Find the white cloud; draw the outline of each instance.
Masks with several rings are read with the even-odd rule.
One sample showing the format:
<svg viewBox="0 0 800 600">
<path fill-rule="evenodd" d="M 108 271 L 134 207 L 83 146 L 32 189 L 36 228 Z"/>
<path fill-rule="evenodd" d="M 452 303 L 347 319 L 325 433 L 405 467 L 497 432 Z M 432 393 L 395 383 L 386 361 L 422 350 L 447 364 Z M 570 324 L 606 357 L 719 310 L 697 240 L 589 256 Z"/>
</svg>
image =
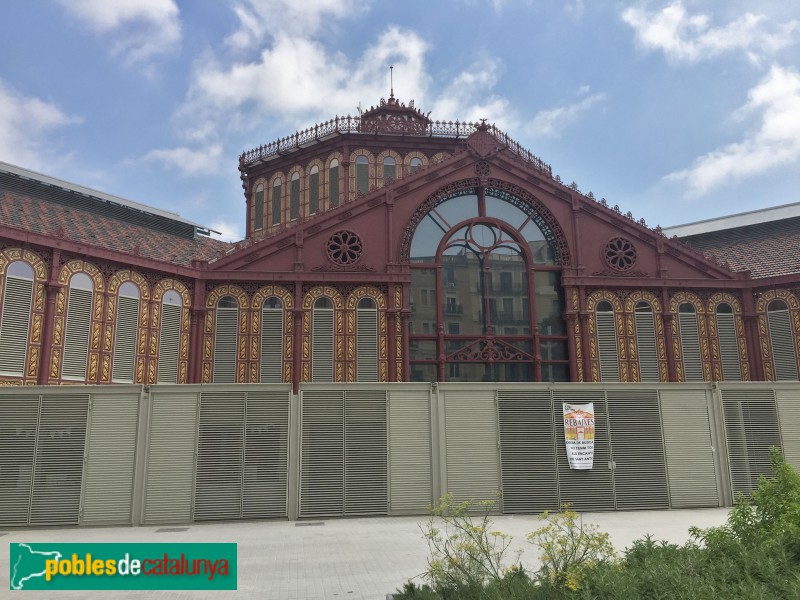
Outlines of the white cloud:
<svg viewBox="0 0 800 600">
<path fill-rule="evenodd" d="M 711 17 L 705 13 L 689 14 L 681 1 L 674 2 L 657 12 L 650 12 L 642 8 L 629 7 L 622 12 L 622 20 L 634 29 L 638 43 L 647 50 L 661 50 L 671 60 L 693 62 L 708 59 L 726 52 L 738 50 L 743 51 L 752 61 L 759 61 L 765 55 L 770 55 L 794 42 L 800 29 L 800 22 L 792 20 L 782 24 L 770 24 L 766 16 L 748 12 L 728 24 L 717 27 L 711 26 Z"/>
<path fill-rule="evenodd" d="M 222 241 L 231 242 L 239 241 L 243 239 L 241 227 L 221 218 L 217 218 L 210 224 L 210 229 L 220 233 L 219 237 Z"/>
<path fill-rule="evenodd" d="M 800 72 L 773 65 L 768 74 L 753 88 L 748 92 L 748 102 L 735 113 L 734 118 L 743 119 L 754 114 L 760 114 L 759 127 L 739 142 L 726 145 L 696 159 L 692 167 L 667 175 L 665 181 L 686 185 L 690 196 L 699 196 L 713 189 L 743 179 L 760 175 L 774 168 L 793 164 L 800 168 Z"/>
<path fill-rule="evenodd" d="M 555 138 L 560 136 L 566 128 L 577 120 L 594 106 L 605 99 L 605 93 L 596 93 L 586 97 L 578 102 L 567 105 L 546 110 L 539 111 L 528 125 L 526 129 L 534 136 Z M 579 91 L 582 95 L 589 92 L 588 86 L 582 86 Z"/>
<path fill-rule="evenodd" d="M 68 115 L 55 105 L 34 97 L 25 96 L 0 80 L 0 160 L 33 169 L 52 168 L 50 161 L 56 153 L 55 144 L 48 141 L 48 133 L 63 126 L 80 122 L 79 118 Z"/>
<path fill-rule="evenodd" d="M 179 17 L 179 10 L 174 0 L 58 0 L 63 7 L 97 34 L 113 36 L 112 52 L 117 55 L 121 55 L 128 64 L 144 63 L 157 55 L 173 50 L 178 44 L 181 38 L 181 27 Z"/>
<path fill-rule="evenodd" d="M 187 147 L 179 147 L 167 149 L 153 149 L 143 157 L 134 162 L 147 162 L 160 164 L 161 166 L 179 170 L 184 175 L 188 176 L 209 175 L 216 174 L 220 168 L 219 161 L 223 148 L 218 144 L 212 144 L 196 151 Z"/>
</svg>

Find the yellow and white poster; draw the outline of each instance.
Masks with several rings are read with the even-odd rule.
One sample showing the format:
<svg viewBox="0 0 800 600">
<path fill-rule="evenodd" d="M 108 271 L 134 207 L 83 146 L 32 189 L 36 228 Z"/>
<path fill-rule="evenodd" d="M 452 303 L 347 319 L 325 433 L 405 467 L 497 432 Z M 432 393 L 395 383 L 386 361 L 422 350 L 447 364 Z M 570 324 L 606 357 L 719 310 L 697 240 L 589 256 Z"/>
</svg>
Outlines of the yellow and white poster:
<svg viewBox="0 0 800 600">
<path fill-rule="evenodd" d="M 575 404 L 563 403 L 563 414 L 566 452 L 570 468 L 581 470 L 592 469 L 593 463 L 595 428 L 595 423 L 593 403 L 583 404 Z"/>
</svg>

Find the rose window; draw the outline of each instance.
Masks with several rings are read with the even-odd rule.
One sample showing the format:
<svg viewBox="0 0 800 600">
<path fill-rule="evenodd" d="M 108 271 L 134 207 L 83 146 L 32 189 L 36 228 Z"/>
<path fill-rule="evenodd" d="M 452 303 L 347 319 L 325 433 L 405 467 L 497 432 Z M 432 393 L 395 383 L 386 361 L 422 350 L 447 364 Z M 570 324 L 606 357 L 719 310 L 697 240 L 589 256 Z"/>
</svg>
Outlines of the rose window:
<svg viewBox="0 0 800 600">
<path fill-rule="evenodd" d="M 604 257 L 607 264 L 612 268 L 619 271 L 626 271 L 632 268 L 636 262 L 636 249 L 630 241 L 621 237 L 617 237 L 607 242 L 604 252 Z"/>
<path fill-rule="evenodd" d="M 350 231 L 342 230 L 333 234 L 328 241 L 327 246 L 327 254 L 329 259 L 334 263 L 340 265 L 350 265 L 356 262 L 360 257 L 363 251 L 363 244 L 358 235 Z"/>
</svg>

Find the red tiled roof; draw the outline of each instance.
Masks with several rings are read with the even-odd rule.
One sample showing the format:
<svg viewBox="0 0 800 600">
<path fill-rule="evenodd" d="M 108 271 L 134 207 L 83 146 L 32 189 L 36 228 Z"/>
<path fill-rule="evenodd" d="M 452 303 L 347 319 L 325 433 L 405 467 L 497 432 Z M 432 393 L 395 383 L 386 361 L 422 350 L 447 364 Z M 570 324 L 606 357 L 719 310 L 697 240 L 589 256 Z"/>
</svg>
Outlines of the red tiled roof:
<svg viewBox="0 0 800 600">
<path fill-rule="evenodd" d="M 800 273 L 800 219 L 785 219 L 785 220 L 714 232 L 682 238 L 694 248 L 701 251 L 708 256 L 713 256 L 721 262 L 727 262 L 734 271 L 750 270 L 754 278 L 759 278 L 782 275 Z"/>
<path fill-rule="evenodd" d="M 111 217 L 99 215 L 89 211 L 56 203 L 3 189 L 0 193 L 0 223 L 15 228 L 40 234 L 49 235 L 110 250 L 138 255 L 151 259 L 190 267 L 192 260 L 210 260 L 223 254 L 233 245 L 198 234 L 192 239 L 151 229 L 145 226 L 125 222 Z"/>
</svg>

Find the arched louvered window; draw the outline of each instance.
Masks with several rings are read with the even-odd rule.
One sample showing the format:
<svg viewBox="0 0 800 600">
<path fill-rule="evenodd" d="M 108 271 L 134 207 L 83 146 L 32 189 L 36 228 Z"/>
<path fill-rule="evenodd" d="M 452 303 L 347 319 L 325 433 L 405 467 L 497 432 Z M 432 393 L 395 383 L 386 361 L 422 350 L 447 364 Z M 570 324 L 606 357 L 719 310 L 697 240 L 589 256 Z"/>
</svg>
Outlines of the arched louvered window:
<svg viewBox="0 0 800 600">
<path fill-rule="evenodd" d="M 422 160 L 419 158 L 412 158 L 409 164 L 410 164 L 410 171 L 412 174 L 417 172 L 422 166 Z"/>
<path fill-rule="evenodd" d="M 6 272 L 5 285 L 3 290 L 0 321 L 0 375 L 13 376 L 23 376 L 26 362 L 34 286 L 34 270 L 28 263 L 21 261 L 16 261 L 9 264 Z"/>
<path fill-rule="evenodd" d="M 282 180 L 279 178 L 274 181 L 272 191 L 272 225 L 276 225 L 281 223 L 281 210 Z"/>
<path fill-rule="evenodd" d="M 607 301 L 601 301 L 597 305 L 595 314 L 601 381 L 620 381 L 618 348 L 614 312 L 611 303 Z"/>
<path fill-rule="evenodd" d="M 383 163 L 383 178 L 385 183 L 389 180 L 394 180 L 396 177 L 396 160 L 392 157 L 385 157 Z"/>
<path fill-rule="evenodd" d="M 92 310 L 93 293 L 94 287 L 91 278 L 84 273 L 76 273 L 71 277 L 69 285 L 62 365 L 62 379 L 69 380 L 85 381 L 86 377 Z"/>
<path fill-rule="evenodd" d="M 335 207 L 339 205 L 339 199 L 340 195 L 339 188 L 339 162 L 335 159 L 331 161 L 329 168 L 328 185 L 329 207 Z"/>
<path fill-rule="evenodd" d="M 678 321 L 684 369 L 684 380 L 688 382 L 704 380 L 698 324 L 698 318 L 694 304 L 685 301 L 678 306 Z"/>
<path fill-rule="evenodd" d="M 298 218 L 300 206 L 300 178 L 299 173 L 295 172 L 291 177 L 290 188 L 290 220 L 294 221 Z"/>
<path fill-rule="evenodd" d="M 319 209 L 319 169 L 317 166 L 313 166 L 310 171 L 308 179 L 308 190 L 309 210 L 309 214 L 315 214 Z"/>
<path fill-rule="evenodd" d="M 775 370 L 776 380 L 798 380 L 797 357 L 788 306 L 783 300 L 771 300 L 767 308 L 768 325 Z"/>
<path fill-rule="evenodd" d="M 139 288 L 131 282 L 125 282 L 119 288 L 112 370 L 112 381 L 119 383 L 132 383 L 134 379 L 137 343 L 137 339 L 140 305 L 140 295 Z"/>
<path fill-rule="evenodd" d="M 313 307 L 312 340 L 312 381 L 333 382 L 334 346 L 334 310 L 332 301 L 328 298 L 322 297 L 317 299 Z"/>
<path fill-rule="evenodd" d="M 366 194 L 369 190 L 369 159 L 364 155 L 359 155 L 356 159 L 356 192 L 362 194 Z"/>
<path fill-rule="evenodd" d="M 283 304 L 279 298 L 273 296 L 266 299 L 262 305 L 261 336 L 260 383 L 282 383 L 283 348 L 284 316 Z"/>
<path fill-rule="evenodd" d="M 182 300 L 180 294 L 174 290 L 169 290 L 164 294 L 162 302 L 161 320 L 159 338 L 159 345 L 157 379 L 157 383 L 178 383 L 178 371 L 182 312 Z"/>
<path fill-rule="evenodd" d="M 362 298 L 357 305 L 357 318 L 356 322 L 357 334 L 357 381 L 378 381 L 378 323 L 377 306 L 372 298 Z"/>
<path fill-rule="evenodd" d="M 256 189 L 254 204 L 254 230 L 260 230 L 263 228 L 264 212 L 264 186 L 260 183 Z"/>
<path fill-rule="evenodd" d="M 740 380 L 742 378 L 734 311 L 730 304 L 726 303 L 721 303 L 717 305 L 716 312 L 717 330 L 720 354 L 723 376 L 723 380 Z"/>
<path fill-rule="evenodd" d="M 224 296 L 218 302 L 216 312 L 216 318 L 213 375 L 213 383 L 236 383 L 236 369 L 238 329 L 238 302 L 231 296 Z"/>
<path fill-rule="evenodd" d="M 640 380 L 644 382 L 656 382 L 660 381 L 653 308 L 648 302 L 640 301 L 635 305 L 634 310 Z"/>
</svg>

